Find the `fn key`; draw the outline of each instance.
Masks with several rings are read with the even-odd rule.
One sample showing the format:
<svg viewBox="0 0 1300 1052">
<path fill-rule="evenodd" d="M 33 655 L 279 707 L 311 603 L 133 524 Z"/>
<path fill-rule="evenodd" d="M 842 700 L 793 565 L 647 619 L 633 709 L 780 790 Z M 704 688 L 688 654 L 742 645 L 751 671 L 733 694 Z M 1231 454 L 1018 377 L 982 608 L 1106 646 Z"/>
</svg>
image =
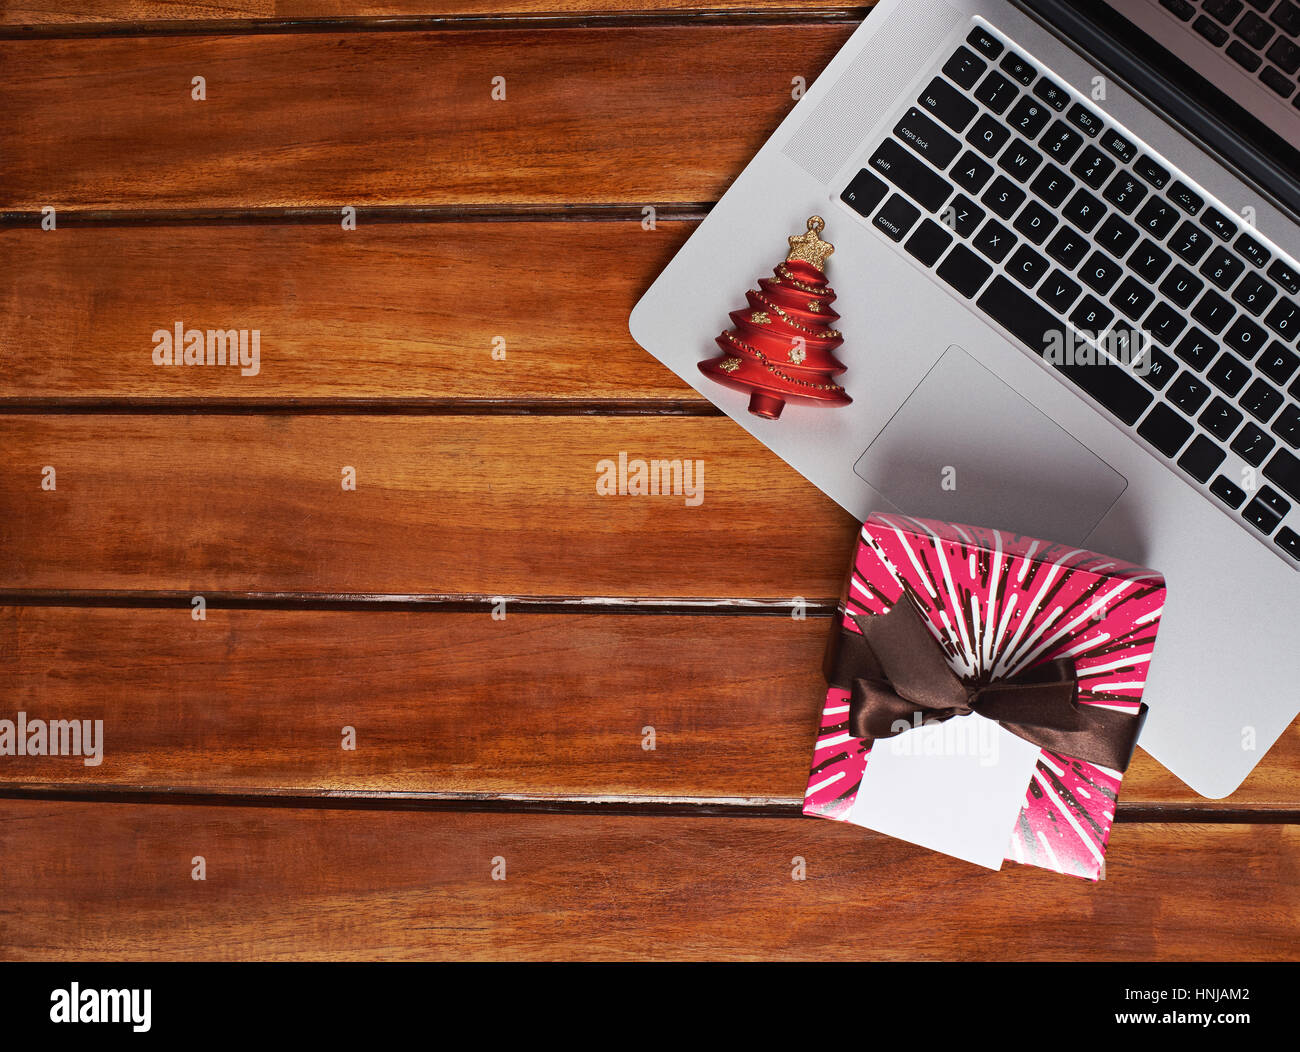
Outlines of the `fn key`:
<svg viewBox="0 0 1300 1052">
<path fill-rule="evenodd" d="M 992 268 L 963 244 L 957 244 L 939 266 L 936 271 L 939 276 L 961 294 L 968 299 L 974 296 L 992 273 Z"/>
<path fill-rule="evenodd" d="M 885 182 L 866 169 L 862 169 L 841 194 L 841 200 L 865 217 L 869 217 L 886 193 L 888 188 Z"/>
</svg>

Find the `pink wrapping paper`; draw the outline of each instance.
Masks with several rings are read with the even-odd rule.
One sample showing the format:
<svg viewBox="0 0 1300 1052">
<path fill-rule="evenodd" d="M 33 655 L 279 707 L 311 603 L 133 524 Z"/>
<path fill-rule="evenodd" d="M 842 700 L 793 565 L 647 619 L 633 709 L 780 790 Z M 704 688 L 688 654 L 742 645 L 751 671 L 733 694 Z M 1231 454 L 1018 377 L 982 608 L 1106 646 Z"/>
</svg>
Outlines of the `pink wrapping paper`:
<svg viewBox="0 0 1300 1052">
<path fill-rule="evenodd" d="M 837 626 L 858 632 L 848 617 L 885 613 L 906 591 L 923 611 L 954 672 L 971 677 L 990 671 L 999 678 L 1054 658 L 1072 657 L 1078 671 L 1080 704 L 1103 705 L 1137 715 L 1166 592 L 1160 573 L 1095 553 L 1001 531 L 896 515 L 874 514 L 863 525 Z M 1007 847 L 1006 859 L 1094 880 L 1104 877 L 1104 861 L 1122 773 L 1043 749 Z M 847 732 L 849 692 L 832 687 L 828 690 L 804 802 L 804 814 L 845 821 L 871 752 Z"/>
</svg>

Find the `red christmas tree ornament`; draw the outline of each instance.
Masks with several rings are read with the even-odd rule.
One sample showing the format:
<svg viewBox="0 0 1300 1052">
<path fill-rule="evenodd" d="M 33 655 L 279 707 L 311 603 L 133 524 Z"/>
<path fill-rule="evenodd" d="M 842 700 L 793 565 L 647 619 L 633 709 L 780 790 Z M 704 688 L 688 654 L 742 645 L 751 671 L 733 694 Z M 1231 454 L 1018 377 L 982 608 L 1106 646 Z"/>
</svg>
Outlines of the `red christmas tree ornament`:
<svg viewBox="0 0 1300 1052">
<path fill-rule="evenodd" d="M 777 419 L 788 401 L 843 407 L 853 400 L 831 378 L 847 369 L 831 353 L 843 343 L 842 335 L 832 325 L 840 316 L 829 307 L 836 297 L 824 278 L 825 261 L 835 247 L 818 236 L 826 225 L 819 215 L 808 218 L 806 233 L 789 237 L 790 250 L 785 261 L 775 268 L 773 278 L 759 278 L 760 290 L 747 291 L 748 308 L 729 313 L 734 326 L 715 340 L 724 354 L 699 363 L 700 371 L 720 384 L 751 393 L 749 411 L 763 418 Z"/>
</svg>

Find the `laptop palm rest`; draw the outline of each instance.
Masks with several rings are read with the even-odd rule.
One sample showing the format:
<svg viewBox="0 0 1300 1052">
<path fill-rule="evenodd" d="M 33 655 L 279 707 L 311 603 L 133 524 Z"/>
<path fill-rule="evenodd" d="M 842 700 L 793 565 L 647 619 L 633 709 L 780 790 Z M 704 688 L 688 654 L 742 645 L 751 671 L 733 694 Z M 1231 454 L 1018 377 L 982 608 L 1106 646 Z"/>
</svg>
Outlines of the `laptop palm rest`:
<svg viewBox="0 0 1300 1052">
<path fill-rule="evenodd" d="M 854 465 L 855 472 L 903 513 L 1002 529 L 1073 545 L 1081 545 L 1126 488 L 1128 481 L 959 347 L 951 345 Z"/>
</svg>

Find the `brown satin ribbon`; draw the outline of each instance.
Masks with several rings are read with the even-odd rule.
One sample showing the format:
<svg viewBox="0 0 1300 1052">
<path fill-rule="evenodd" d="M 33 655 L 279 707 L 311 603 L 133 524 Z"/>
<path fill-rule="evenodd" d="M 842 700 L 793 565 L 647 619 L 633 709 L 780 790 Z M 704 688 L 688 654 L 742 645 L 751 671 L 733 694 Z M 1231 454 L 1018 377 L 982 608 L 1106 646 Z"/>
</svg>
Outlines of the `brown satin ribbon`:
<svg viewBox="0 0 1300 1052">
<path fill-rule="evenodd" d="M 1011 733 L 1051 751 L 1123 771 L 1128 766 L 1147 713 L 1143 703 L 1136 716 L 1103 707 L 1079 704 L 1077 678 L 1073 661 L 1067 658 L 1041 663 L 1009 678 L 983 683 L 966 682 L 951 670 L 942 650 L 911 601 L 904 597 L 885 614 L 852 618 L 863 634 L 842 629 L 828 657 L 826 676 L 831 685 L 851 691 L 849 732 L 870 744 L 874 739 L 891 737 L 915 726 L 918 713 L 924 725 L 974 713 L 996 721 Z"/>
</svg>

